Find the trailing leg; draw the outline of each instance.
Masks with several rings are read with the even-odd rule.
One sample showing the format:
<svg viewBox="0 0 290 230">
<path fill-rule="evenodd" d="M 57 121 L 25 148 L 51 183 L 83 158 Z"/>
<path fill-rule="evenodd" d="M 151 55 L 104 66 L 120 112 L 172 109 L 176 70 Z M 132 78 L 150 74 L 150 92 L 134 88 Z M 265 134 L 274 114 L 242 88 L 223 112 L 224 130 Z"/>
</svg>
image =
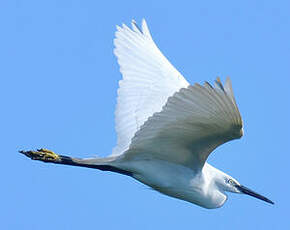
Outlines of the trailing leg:
<svg viewBox="0 0 290 230">
<path fill-rule="evenodd" d="M 45 149 L 41 148 L 43 149 L 39 149 L 36 151 L 18 151 L 33 160 L 37 160 L 42 161 L 48 163 L 62 164 L 67 165 L 83 167 L 98 169 L 104 171 L 109 171 L 118 173 L 129 176 L 132 176 L 132 172 L 118 168 L 114 166 L 110 165 L 110 161 L 111 161 L 115 158 L 90 158 L 86 159 L 76 158 L 71 157 L 57 154 L 52 151 Z"/>
</svg>

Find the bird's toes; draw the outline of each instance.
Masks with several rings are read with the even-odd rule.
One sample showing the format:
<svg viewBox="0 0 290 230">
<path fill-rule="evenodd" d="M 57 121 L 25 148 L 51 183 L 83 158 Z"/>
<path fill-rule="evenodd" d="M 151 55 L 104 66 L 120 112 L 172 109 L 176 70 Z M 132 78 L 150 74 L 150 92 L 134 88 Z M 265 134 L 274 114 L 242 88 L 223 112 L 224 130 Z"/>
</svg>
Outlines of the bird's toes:
<svg viewBox="0 0 290 230">
<path fill-rule="evenodd" d="M 60 156 L 52 151 L 45 149 L 41 148 L 43 149 L 39 149 L 36 151 L 31 151 L 33 150 L 27 151 L 18 151 L 21 153 L 34 160 L 40 160 L 46 162 L 56 162 L 60 161 Z"/>
</svg>

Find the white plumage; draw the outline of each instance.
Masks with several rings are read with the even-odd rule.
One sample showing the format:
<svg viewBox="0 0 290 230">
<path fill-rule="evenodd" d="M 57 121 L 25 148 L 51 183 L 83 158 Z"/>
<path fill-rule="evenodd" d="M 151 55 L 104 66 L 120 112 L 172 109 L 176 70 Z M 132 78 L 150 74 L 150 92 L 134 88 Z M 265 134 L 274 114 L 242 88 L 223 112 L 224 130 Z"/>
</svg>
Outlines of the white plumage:
<svg viewBox="0 0 290 230">
<path fill-rule="evenodd" d="M 203 85 L 196 84 L 191 86 L 163 55 L 153 41 L 145 20 L 143 20 L 141 30 L 133 20 L 131 29 L 125 25 L 117 28 L 114 53 L 117 56 L 123 78 L 119 84 L 117 104 L 115 114 L 116 118 L 117 144 L 111 156 L 104 158 L 81 159 L 58 155 L 48 150 L 42 149 L 36 151 L 22 151 L 20 152 L 33 159 L 62 164 L 87 167 L 116 172 L 130 176 L 164 194 L 191 202 L 206 208 L 217 208 L 222 206 L 228 198 L 226 192 L 242 193 L 250 195 L 273 204 L 269 199 L 250 190 L 228 175 L 206 163 L 209 154 L 220 145 L 228 141 L 239 138 L 243 135 L 242 120 L 234 96 L 229 77 L 223 87 L 219 77 L 215 82 L 214 88 L 207 82 Z"/>
<path fill-rule="evenodd" d="M 166 103 L 167 99 L 180 89 L 188 86 L 189 84 L 183 77 L 169 62 L 160 51 L 152 39 L 145 20 L 142 21 L 142 30 L 138 28 L 134 20 L 132 23 L 132 30 L 125 25 L 121 27 L 117 26 L 116 37 L 114 41 L 115 47 L 114 53 L 117 56 L 123 78 L 119 83 L 120 87 L 118 93 L 117 105 L 115 114 L 117 137 L 117 145 L 113 150 L 114 155 L 122 154 L 129 147 L 131 140 L 136 132 L 143 125 L 146 120 L 156 112 L 161 111 L 162 107 Z"/>
<path fill-rule="evenodd" d="M 156 158 L 178 164 L 195 169 L 201 169 L 209 154 L 219 145 L 231 140 L 242 136 L 242 120 L 234 99 L 231 83 L 229 77 L 224 88 L 218 78 L 215 89 L 208 82 L 203 86 L 197 84 L 190 86 L 184 78 L 170 63 L 158 49 L 151 36 L 145 20 L 142 20 L 142 31 L 132 20 L 132 30 L 125 25 L 121 27 L 117 26 L 116 36 L 114 43 L 116 47 L 113 53 L 117 56 L 123 78 L 119 84 L 116 112 L 116 129 L 118 138 L 117 145 L 113 151 L 113 155 L 119 155 L 125 152 L 125 158 L 152 159 Z"/>
</svg>

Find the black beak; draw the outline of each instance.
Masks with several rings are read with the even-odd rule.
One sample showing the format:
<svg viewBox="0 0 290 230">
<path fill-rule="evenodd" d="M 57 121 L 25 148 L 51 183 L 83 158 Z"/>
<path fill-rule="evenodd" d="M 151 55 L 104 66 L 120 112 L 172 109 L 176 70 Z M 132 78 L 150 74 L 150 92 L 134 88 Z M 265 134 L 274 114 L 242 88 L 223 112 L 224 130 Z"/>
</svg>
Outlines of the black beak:
<svg viewBox="0 0 290 230">
<path fill-rule="evenodd" d="M 255 192 L 244 186 L 240 185 L 235 185 L 236 188 L 242 193 L 255 197 L 266 202 L 271 203 L 269 204 L 274 204 L 274 202 L 263 196 Z"/>
</svg>

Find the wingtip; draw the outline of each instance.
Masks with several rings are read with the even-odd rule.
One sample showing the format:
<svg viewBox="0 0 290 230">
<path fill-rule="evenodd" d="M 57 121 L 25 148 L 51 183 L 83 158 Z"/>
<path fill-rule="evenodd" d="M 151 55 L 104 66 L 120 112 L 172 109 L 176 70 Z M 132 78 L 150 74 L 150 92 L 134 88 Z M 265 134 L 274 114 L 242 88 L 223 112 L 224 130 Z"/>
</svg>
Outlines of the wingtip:
<svg viewBox="0 0 290 230">
<path fill-rule="evenodd" d="M 138 25 L 135 20 L 136 19 L 132 19 L 131 22 L 132 28 L 135 32 L 139 32 L 139 33 L 143 34 L 143 32 Z"/>
<path fill-rule="evenodd" d="M 206 86 L 212 89 L 213 89 L 213 86 L 207 81 L 205 81 L 204 84 L 204 86 Z"/>
<path fill-rule="evenodd" d="M 221 84 L 222 83 L 220 79 L 220 76 L 217 76 L 216 79 L 216 81 L 220 83 Z"/>
<path fill-rule="evenodd" d="M 223 85 L 221 81 L 219 76 L 218 75 L 215 81 L 215 87 L 220 89 L 225 92 L 224 86 Z"/>
<path fill-rule="evenodd" d="M 143 34 L 144 34 L 151 39 L 152 39 L 152 38 L 149 28 L 145 19 L 144 17 L 142 20 L 142 28 Z"/>
<path fill-rule="evenodd" d="M 147 23 L 145 19 L 146 18 L 142 18 L 142 24 L 146 24 L 147 26 Z"/>
</svg>

